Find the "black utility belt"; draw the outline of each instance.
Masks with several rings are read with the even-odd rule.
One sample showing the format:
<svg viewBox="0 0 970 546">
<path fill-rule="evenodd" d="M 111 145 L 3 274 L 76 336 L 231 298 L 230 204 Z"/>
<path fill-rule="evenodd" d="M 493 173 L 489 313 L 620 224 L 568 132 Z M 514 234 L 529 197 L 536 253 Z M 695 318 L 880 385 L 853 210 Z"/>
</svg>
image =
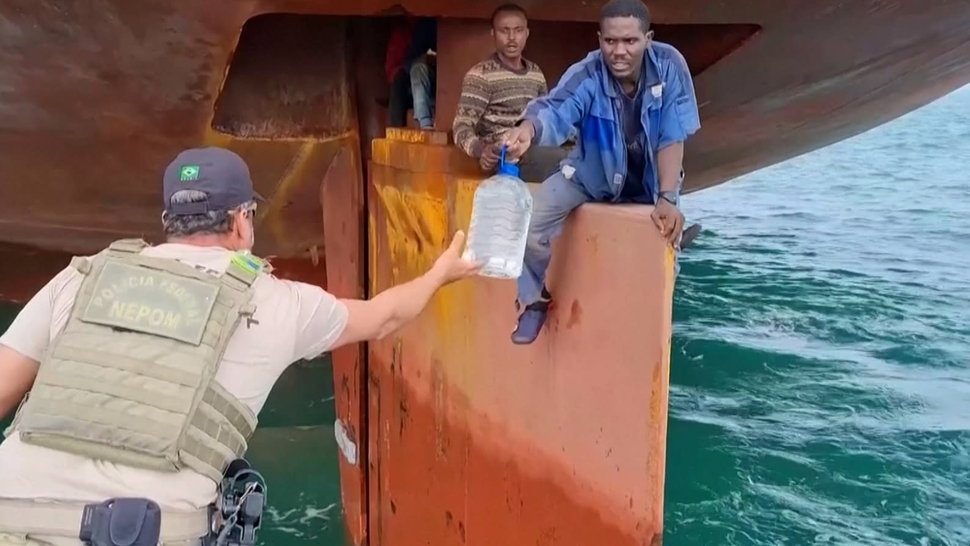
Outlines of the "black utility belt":
<svg viewBox="0 0 970 546">
<path fill-rule="evenodd" d="M 215 504 L 209 505 L 209 534 L 199 537 L 201 546 L 255 546 L 257 533 L 261 526 L 266 499 L 266 487 L 264 478 L 243 459 L 236 459 L 229 466 L 220 487 L 220 508 Z M 79 533 L 80 540 L 88 546 L 158 546 L 160 542 L 163 514 L 157 502 L 144 498 L 116 498 L 84 506 Z"/>
</svg>

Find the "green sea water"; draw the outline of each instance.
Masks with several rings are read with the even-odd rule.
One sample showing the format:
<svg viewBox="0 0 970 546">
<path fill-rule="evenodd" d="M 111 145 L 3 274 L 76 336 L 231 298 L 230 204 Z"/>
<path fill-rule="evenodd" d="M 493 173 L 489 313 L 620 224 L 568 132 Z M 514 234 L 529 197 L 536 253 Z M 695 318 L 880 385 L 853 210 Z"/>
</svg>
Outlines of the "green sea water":
<svg viewBox="0 0 970 546">
<path fill-rule="evenodd" d="M 689 220 L 702 222 L 705 230 L 683 259 L 675 296 L 664 542 L 667 546 L 791 545 L 890 546 L 970 546 L 970 173 L 970 87 L 900 119 L 855 138 L 684 199 Z M 262 544 L 335 546 L 343 544 L 331 369 L 326 359 L 298 364 L 285 373 L 266 406 L 249 456 L 269 479 L 269 516 L 260 537 Z M 18 308 L 0 306 L 0 330 L 4 330 Z"/>
<path fill-rule="evenodd" d="M 684 254 L 682 275 L 676 288 L 665 514 L 665 543 L 669 546 L 785 545 L 970 546 L 970 174 L 970 90 L 968 86 L 922 109 L 862 135 L 685 199 L 686 214 L 706 226 L 695 247 Z"/>
</svg>

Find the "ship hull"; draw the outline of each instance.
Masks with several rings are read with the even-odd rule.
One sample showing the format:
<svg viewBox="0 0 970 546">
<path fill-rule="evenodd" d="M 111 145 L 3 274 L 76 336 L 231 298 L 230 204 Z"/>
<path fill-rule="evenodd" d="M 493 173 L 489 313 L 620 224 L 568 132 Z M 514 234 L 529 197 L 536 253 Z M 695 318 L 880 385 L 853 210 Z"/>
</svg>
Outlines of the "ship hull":
<svg viewBox="0 0 970 546">
<path fill-rule="evenodd" d="M 280 276 L 320 284 L 339 297 L 364 297 L 414 276 L 427 267 L 455 228 L 467 226 L 476 166 L 454 149 L 446 132 L 389 132 L 385 140 L 384 45 L 399 8 L 438 18 L 437 129 L 449 129 L 464 70 L 489 53 L 488 15 L 498 2 L 467 3 L 430 0 L 336 2 L 332 0 L 7 1 L 0 5 L 0 250 L 4 264 L 31 263 L 0 288 L 0 298 L 23 302 L 75 253 L 95 253 L 117 237 L 159 240 L 160 178 L 164 167 L 182 148 L 209 145 L 228 147 L 248 160 L 257 190 L 270 201 L 257 212 L 257 253 L 270 259 Z M 672 264 L 643 207 L 633 212 L 583 206 L 568 226 L 551 282 L 569 307 L 554 314 L 540 344 L 517 352 L 505 341 L 513 320 L 511 287 L 479 283 L 436 297 L 432 311 L 390 340 L 342 349 L 332 354 L 336 413 L 345 450 L 339 458 L 342 504 L 349 538 L 357 545 L 510 543 L 521 537 L 538 544 L 657 544 L 661 540 Z M 650 3 L 658 38 L 684 52 L 694 76 L 703 127 L 685 147 L 686 191 L 697 191 L 870 129 L 936 99 L 970 80 L 970 8 L 947 0 L 736 0 L 657 0 Z M 595 45 L 597 6 L 581 1 L 535 0 L 523 2 L 533 18 L 528 56 L 542 66 L 550 83 Z M 623 266 L 645 272 L 644 285 L 599 282 Z M 622 341 L 605 346 L 606 334 L 619 335 Z"/>
<path fill-rule="evenodd" d="M 388 16 L 396 2 L 375 0 L 345 3 L 328 0 L 271 0 L 194 2 L 190 0 L 98 1 L 11 0 L 0 7 L 0 155 L 0 241 L 70 252 L 93 252 L 119 236 L 157 236 L 159 225 L 159 180 L 165 165 L 181 148 L 209 144 L 234 148 L 250 162 L 258 189 L 274 203 L 261 213 L 260 251 L 269 255 L 308 259 L 312 248 L 324 245 L 319 218 L 319 187 L 329 158 L 338 147 L 327 141 L 358 133 L 366 159 L 369 141 L 382 135 L 384 110 L 375 104 L 386 93 L 382 70 Z M 679 46 L 692 66 L 703 127 L 686 147 L 687 192 L 705 188 L 859 133 L 923 105 L 970 81 L 970 7 L 948 0 L 742 0 L 724 3 L 707 0 L 654 0 L 649 2 L 659 39 Z M 488 52 L 487 16 L 497 2 L 472 3 L 412 0 L 400 3 L 414 14 L 440 16 L 439 41 L 438 128 L 449 128 L 463 70 Z M 533 17 L 529 55 L 541 62 L 551 83 L 582 53 L 595 47 L 595 3 L 534 0 L 523 3 Z M 252 19 L 264 13 L 332 14 L 311 25 L 328 30 L 328 37 L 306 38 L 307 24 Z M 248 20 L 254 32 L 239 34 Z"/>
</svg>

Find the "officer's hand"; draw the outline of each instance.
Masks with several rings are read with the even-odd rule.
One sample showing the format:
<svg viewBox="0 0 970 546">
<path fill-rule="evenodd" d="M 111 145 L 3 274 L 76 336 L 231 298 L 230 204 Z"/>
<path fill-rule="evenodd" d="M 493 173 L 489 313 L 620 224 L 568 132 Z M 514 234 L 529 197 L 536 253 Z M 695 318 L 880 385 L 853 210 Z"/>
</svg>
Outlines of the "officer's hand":
<svg viewBox="0 0 970 546">
<path fill-rule="evenodd" d="M 499 148 L 494 145 L 486 145 L 483 150 L 479 162 L 480 166 L 483 171 L 488 172 L 492 171 L 497 165 L 500 159 Z"/>
<path fill-rule="evenodd" d="M 669 244 L 674 245 L 678 240 L 682 232 L 684 224 L 684 215 L 677 207 L 665 199 L 660 198 L 651 215 L 653 221 Z"/>
<path fill-rule="evenodd" d="M 465 233 L 459 229 L 455 234 L 450 246 L 442 253 L 433 266 L 431 271 L 439 280 L 443 286 L 462 279 L 475 276 L 485 263 L 471 261 L 463 259 L 461 255 L 465 240 Z"/>
<path fill-rule="evenodd" d="M 504 144 L 508 146 L 506 153 L 506 161 L 515 160 L 522 157 L 526 153 L 530 147 L 535 134 L 535 129 L 532 121 L 526 120 L 506 133 L 504 140 Z"/>
</svg>

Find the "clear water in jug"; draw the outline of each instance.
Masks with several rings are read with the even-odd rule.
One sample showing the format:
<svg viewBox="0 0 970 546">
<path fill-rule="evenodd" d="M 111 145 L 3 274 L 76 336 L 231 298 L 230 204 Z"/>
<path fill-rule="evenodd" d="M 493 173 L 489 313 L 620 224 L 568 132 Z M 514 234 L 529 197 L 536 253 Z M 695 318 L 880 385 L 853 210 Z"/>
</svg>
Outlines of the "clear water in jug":
<svg viewBox="0 0 970 546">
<path fill-rule="evenodd" d="M 498 172 L 481 183 L 476 190 L 473 202 L 473 208 L 464 258 L 484 263 L 479 275 L 498 278 L 517 278 L 521 274 L 528 231 L 533 209 L 533 198 L 526 184 L 519 177 L 519 170 L 516 165 L 505 162 L 505 146 L 502 147 Z"/>
</svg>

